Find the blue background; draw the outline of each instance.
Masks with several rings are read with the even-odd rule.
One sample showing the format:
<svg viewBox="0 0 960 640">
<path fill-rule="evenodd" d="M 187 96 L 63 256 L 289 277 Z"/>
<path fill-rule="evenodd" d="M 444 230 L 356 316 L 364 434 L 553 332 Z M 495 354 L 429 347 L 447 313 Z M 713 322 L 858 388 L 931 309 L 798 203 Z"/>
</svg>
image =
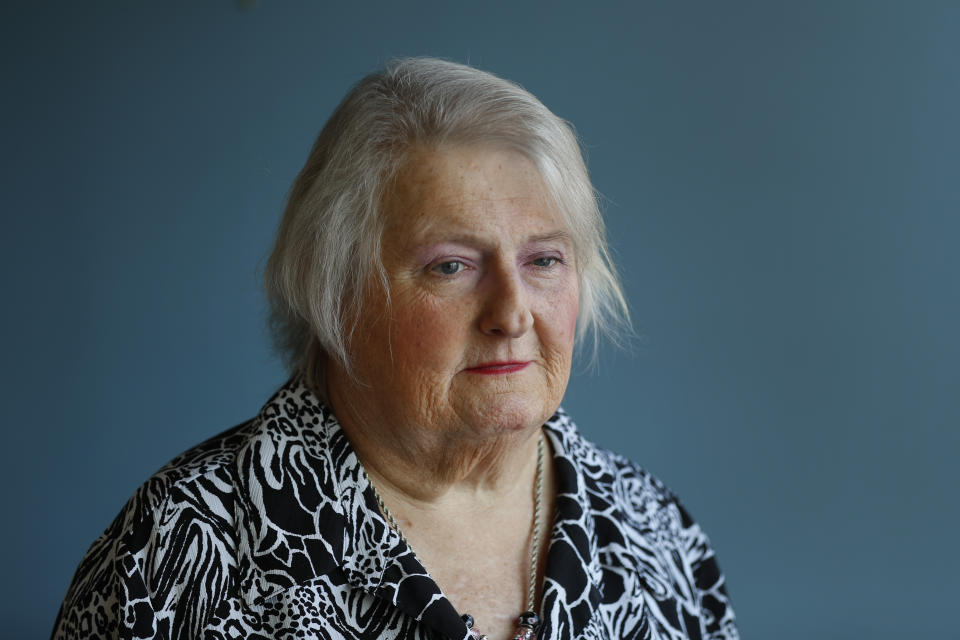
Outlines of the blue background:
<svg viewBox="0 0 960 640">
<path fill-rule="evenodd" d="M 287 190 L 321 126 L 349 85 L 394 55 L 436 55 L 467 62 L 520 82 L 578 128 L 605 204 L 611 241 L 630 298 L 638 336 L 629 352 L 603 352 L 597 372 L 579 367 L 564 403 L 589 437 L 638 461 L 668 482 L 711 535 L 724 568 L 743 632 L 748 639 L 957 637 L 958 507 L 954 462 L 960 453 L 958 241 L 960 234 L 960 4 L 932 2 L 693 2 L 571 3 L 279 2 L 247 6 L 221 2 L 5 2 L 2 9 L 2 249 L 3 307 L 2 590 L 0 617 L 8 637 L 43 637 L 49 630 L 76 563 L 139 483 L 177 452 L 254 414 L 285 374 L 269 348 L 259 277 Z"/>
</svg>

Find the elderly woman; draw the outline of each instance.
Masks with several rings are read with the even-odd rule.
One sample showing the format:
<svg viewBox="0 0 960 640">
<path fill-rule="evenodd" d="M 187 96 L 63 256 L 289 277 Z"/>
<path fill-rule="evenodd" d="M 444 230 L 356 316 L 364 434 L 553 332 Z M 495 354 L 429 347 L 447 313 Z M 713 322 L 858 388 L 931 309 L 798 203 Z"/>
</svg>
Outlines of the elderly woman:
<svg viewBox="0 0 960 640">
<path fill-rule="evenodd" d="M 294 374 L 253 419 L 179 456 L 144 484 L 83 559 L 57 619 L 54 638 L 728 638 L 738 636 L 721 575 L 706 537 L 665 487 L 635 465 L 587 442 L 559 406 L 567 385 L 575 344 L 626 323 L 626 305 L 607 254 L 602 222 L 575 136 L 566 124 L 520 87 L 476 69 L 438 60 L 401 60 L 359 82 L 329 119 L 295 183 L 265 275 L 279 344 Z"/>
</svg>

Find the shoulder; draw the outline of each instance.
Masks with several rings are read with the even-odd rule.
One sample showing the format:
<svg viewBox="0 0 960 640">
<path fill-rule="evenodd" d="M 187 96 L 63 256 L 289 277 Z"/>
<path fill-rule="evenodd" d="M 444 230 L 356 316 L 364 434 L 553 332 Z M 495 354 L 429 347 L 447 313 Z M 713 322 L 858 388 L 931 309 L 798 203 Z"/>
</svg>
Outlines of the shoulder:
<svg viewBox="0 0 960 640">
<path fill-rule="evenodd" d="M 77 570 L 62 605 L 53 637 L 81 637 L 118 634 L 145 638 L 161 632 L 170 634 L 175 604 L 190 598 L 196 605 L 189 609 L 191 620 L 176 621 L 197 628 L 229 586 L 230 565 L 235 562 L 236 457 L 256 425 L 254 420 L 228 430 L 188 450 L 167 463 L 137 489 L 105 531 L 92 544 Z M 195 584 L 207 584 L 208 593 L 187 593 Z"/>
<path fill-rule="evenodd" d="M 258 426 L 256 418 L 227 430 L 178 455 L 162 467 L 136 489 L 115 520 L 97 542 L 103 542 L 112 537 L 121 545 L 119 552 L 135 554 L 146 542 L 138 539 L 147 534 L 143 529 L 174 526 L 171 518 L 176 512 L 189 511 L 193 518 L 212 512 L 223 511 L 225 506 L 223 499 L 234 490 L 236 482 L 236 460 L 240 452 Z"/>
<path fill-rule="evenodd" d="M 190 492 L 214 479 L 231 479 L 235 474 L 235 464 L 240 451 L 250 437 L 252 431 L 257 427 L 256 420 L 251 420 L 227 430 L 201 443 L 178 455 L 162 467 L 137 489 L 131 501 L 140 503 L 143 508 L 155 511 L 161 508 L 169 502 L 172 496 L 185 491 Z"/>
<path fill-rule="evenodd" d="M 615 520 L 619 531 L 628 533 L 635 544 L 647 544 L 660 548 L 696 550 L 697 560 L 712 556 L 707 537 L 676 496 L 660 479 L 636 463 L 623 456 L 598 446 L 583 436 L 564 410 L 560 408 L 546 426 L 553 433 L 565 460 L 577 468 L 571 470 L 573 475 L 582 481 L 588 508 L 602 521 Z"/>
<path fill-rule="evenodd" d="M 319 414 L 320 409 L 303 396 L 303 387 L 290 380 L 266 402 L 256 417 L 220 433 L 176 456 L 156 472 L 138 488 L 124 510 L 142 515 L 162 513 L 167 521 L 172 513 L 184 511 L 195 517 L 209 511 L 222 513 L 243 483 L 242 465 L 249 463 L 248 457 L 261 455 L 265 444 L 304 445 L 309 439 L 303 431 L 306 424 L 296 425 L 306 412 Z"/>
<path fill-rule="evenodd" d="M 568 416 L 561 409 L 546 425 L 560 454 L 557 459 L 569 469 L 558 468 L 558 473 L 567 477 L 559 481 L 569 487 L 570 497 L 577 501 L 585 512 L 584 523 L 590 531 L 593 547 L 602 575 L 600 582 L 606 608 L 614 612 L 628 611 L 636 602 L 643 601 L 650 612 L 660 612 L 665 637 L 681 637 L 668 631 L 682 610 L 696 612 L 704 638 L 737 638 L 737 633 L 722 574 L 707 536 L 667 486 L 640 466 L 624 457 L 597 446 L 582 436 Z"/>
</svg>

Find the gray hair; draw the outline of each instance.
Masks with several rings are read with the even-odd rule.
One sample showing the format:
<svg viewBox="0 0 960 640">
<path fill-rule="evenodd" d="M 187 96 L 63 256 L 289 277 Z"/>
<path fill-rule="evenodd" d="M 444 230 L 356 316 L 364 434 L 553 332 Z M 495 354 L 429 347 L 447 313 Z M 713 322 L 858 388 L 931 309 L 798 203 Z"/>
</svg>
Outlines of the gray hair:
<svg viewBox="0 0 960 640">
<path fill-rule="evenodd" d="M 294 182 L 265 273 L 266 289 L 271 308 L 271 326 L 277 347 L 292 370 L 305 374 L 312 387 L 322 392 L 323 364 L 329 356 L 350 370 L 350 340 L 371 282 L 380 281 L 389 296 L 380 256 L 382 228 L 381 203 L 409 151 L 414 146 L 487 144 L 521 153 L 537 167 L 556 207 L 573 238 L 580 285 L 580 303 L 576 337 L 578 346 L 591 337 L 594 355 L 601 333 L 615 340 L 630 326 L 628 308 L 606 244 L 604 227 L 596 196 L 572 126 L 549 111 L 537 98 L 516 84 L 468 66 L 428 57 L 394 60 L 386 68 L 362 79 L 345 97 L 321 131 L 304 166 Z"/>
</svg>

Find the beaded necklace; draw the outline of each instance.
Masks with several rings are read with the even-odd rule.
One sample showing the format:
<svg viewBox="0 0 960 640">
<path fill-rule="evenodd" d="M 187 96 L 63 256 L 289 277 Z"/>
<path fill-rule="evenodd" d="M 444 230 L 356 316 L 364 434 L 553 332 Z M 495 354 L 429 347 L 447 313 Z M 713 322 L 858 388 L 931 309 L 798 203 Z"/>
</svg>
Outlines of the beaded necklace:
<svg viewBox="0 0 960 640">
<path fill-rule="evenodd" d="M 534 608 L 537 579 L 537 571 L 540 533 L 541 505 L 542 499 L 543 439 L 541 434 L 538 438 L 537 463 L 535 485 L 535 499 L 532 528 L 532 538 L 528 590 L 525 611 L 519 615 L 513 640 L 531 640 L 535 638 L 540 626 L 540 619 Z M 415 553 L 373 482 L 370 481 L 378 504 L 384 516 L 403 542 L 416 558 Z M 471 638 L 478 640 L 487 640 L 487 636 L 481 634 L 475 626 L 473 617 L 469 614 L 463 614 L 462 618 L 468 629 Z"/>
</svg>

